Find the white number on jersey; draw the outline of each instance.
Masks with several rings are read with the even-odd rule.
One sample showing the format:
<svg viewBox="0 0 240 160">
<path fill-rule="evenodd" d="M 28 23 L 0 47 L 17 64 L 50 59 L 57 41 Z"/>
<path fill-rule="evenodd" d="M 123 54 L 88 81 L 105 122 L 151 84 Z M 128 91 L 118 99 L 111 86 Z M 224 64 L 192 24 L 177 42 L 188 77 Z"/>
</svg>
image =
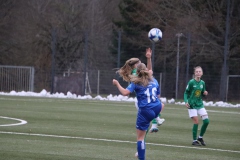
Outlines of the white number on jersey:
<svg viewBox="0 0 240 160">
<path fill-rule="evenodd" d="M 151 97 L 154 102 L 156 100 L 155 96 L 156 98 L 156 93 L 157 89 L 154 87 L 153 89 L 152 87 L 151 94 L 150 93 L 149 88 L 146 88 L 148 89 L 144 92 L 147 96 L 148 103 L 152 102 L 151 101 L 151 99 L 150 99 Z"/>
</svg>

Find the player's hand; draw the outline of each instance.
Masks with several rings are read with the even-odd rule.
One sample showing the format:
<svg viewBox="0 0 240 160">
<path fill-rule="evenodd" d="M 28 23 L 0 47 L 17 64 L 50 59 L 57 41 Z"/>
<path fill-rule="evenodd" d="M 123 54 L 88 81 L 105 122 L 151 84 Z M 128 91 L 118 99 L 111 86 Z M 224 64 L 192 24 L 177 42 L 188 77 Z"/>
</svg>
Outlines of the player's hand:
<svg viewBox="0 0 240 160">
<path fill-rule="evenodd" d="M 153 76 L 153 71 L 152 70 L 148 70 L 149 74 L 149 76 Z"/>
<path fill-rule="evenodd" d="M 115 79 L 113 79 L 113 85 L 115 85 L 116 86 L 119 82 Z"/>
<path fill-rule="evenodd" d="M 185 104 L 188 109 L 190 109 L 190 105 L 187 103 Z"/>
<path fill-rule="evenodd" d="M 146 51 L 146 56 L 147 58 L 151 58 L 152 54 L 152 52 L 151 48 L 147 48 Z"/>
<path fill-rule="evenodd" d="M 208 92 L 207 91 L 204 91 L 203 95 L 206 95 L 204 96 L 208 95 Z"/>
</svg>

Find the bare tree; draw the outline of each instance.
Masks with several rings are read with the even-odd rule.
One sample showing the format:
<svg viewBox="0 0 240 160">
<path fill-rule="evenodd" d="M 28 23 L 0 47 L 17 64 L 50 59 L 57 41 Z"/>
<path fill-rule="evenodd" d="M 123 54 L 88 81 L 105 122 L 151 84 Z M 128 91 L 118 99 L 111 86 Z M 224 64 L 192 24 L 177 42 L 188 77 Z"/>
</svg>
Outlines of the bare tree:
<svg viewBox="0 0 240 160">
<path fill-rule="evenodd" d="M 108 69 L 112 60 L 108 50 L 111 40 L 112 18 L 118 15 L 117 7 L 118 1 L 105 0 L 101 1 L 93 0 L 86 1 L 72 0 L 30 0 L 18 1 L 12 0 L 6 1 L 2 0 L 0 4 L 1 12 L 0 31 L 1 35 L 0 42 L 1 57 L 0 62 L 2 64 L 21 65 L 34 66 L 36 70 L 36 79 L 43 84 L 38 87 L 43 88 L 44 84 L 50 81 L 50 77 L 52 62 L 52 47 L 53 37 L 56 41 L 55 68 L 57 72 L 62 73 L 67 70 L 83 70 L 86 58 L 85 49 L 87 49 L 87 56 L 88 61 L 87 65 L 89 69 Z M 52 32 L 55 31 L 55 36 Z"/>
<path fill-rule="evenodd" d="M 178 38 L 176 36 L 177 33 L 183 33 L 180 43 L 180 75 L 185 74 L 186 72 L 186 65 L 187 49 L 190 51 L 190 60 L 189 64 L 191 69 L 192 68 L 197 65 L 202 65 L 205 71 L 205 75 L 209 75 L 214 74 L 219 76 L 223 74 L 218 70 L 224 65 L 224 49 L 226 26 L 227 0 L 161 0 L 136 0 L 132 1 L 122 0 L 121 7 L 123 17 L 126 19 L 118 23 L 120 27 L 125 27 L 125 29 L 132 32 L 139 31 L 138 34 L 133 37 L 128 38 L 128 42 L 133 44 L 131 40 L 134 39 L 134 43 L 138 43 L 138 45 L 144 45 L 145 37 L 144 37 L 151 28 L 155 27 L 160 28 L 163 32 L 163 38 L 160 43 L 156 45 L 155 49 L 157 53 L 154 58 L 158 71 L 161 71 L 171 73 L 175 73 L 176 64 L 177 42 Z M 227 64 L 231 64 L 231 68 L 229 68 L 229 72 L 236 74 L 240 72 L 235 69 L 240 67 L 236 62 L 234 63 L 238 57 L 239 45 L 235 45 L 239 42 L 239 1 L 231 0 L 230 19 L 230 24 L 231 28 L 228 37 L 228 46 Z M 187 48 L 187 36 L 189 34 L 191 34 L 191 48 Z M 222 91 L 221 84 L 213 84 L 215 85 L 219 85 Z M 213 82 L 209 81 L 211 87 Z M 192 73 L 192 69 L 188 72 Z"/>
<path fill-rule="evenodd" d="M 12 55 L 13 50 L 16 46 L 14 43 L 13 38 L 15 38 L 11 35 L 13 23 L 12 19 L 13 19 L 13 12 L 15 5 L 15 0 L 1 0 L 0 3 L 0 36 L 0 64 L 9 64 L 9 60 L 11 62 L 13 57 L 12 57 L 8 55 Z"/>
</svg>

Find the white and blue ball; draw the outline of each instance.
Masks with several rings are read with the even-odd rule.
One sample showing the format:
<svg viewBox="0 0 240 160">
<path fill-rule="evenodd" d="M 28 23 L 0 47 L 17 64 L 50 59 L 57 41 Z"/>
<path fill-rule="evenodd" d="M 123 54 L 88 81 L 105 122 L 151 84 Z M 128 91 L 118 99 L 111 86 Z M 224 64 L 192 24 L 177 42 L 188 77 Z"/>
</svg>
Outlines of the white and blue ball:
<svg viewBox="0 0 240 160">
<path fill-rule="evenodd" d="M 162 31 L 160 29 L 156 28 L 152 28 L 148 33 L 148 39 L 149 37 L 150 41 L 155 42 L 157 42 L 161 40 L 162 38 Z"/>
</svg>

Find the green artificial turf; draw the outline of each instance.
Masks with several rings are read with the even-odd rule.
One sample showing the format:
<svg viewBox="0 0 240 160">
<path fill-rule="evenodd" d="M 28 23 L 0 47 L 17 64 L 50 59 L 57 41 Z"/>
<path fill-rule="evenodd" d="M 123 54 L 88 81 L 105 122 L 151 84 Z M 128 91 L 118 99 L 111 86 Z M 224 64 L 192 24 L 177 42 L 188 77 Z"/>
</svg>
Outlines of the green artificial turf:
<svg viewBox="0 0 240 160">
<path fill-rule="evenodd" d="M 0 160 L 137 160 L 134 156 L 136 149 L 136 133 L 135 129 L 136 109 L 133 102 L 120 102 L 93 100 L 60 99 L 56 98 L 21 97 L 11 96 L 0 96 L 0 116 L 25 120 L 28 124 L 12 126 L 1 126 L 2 125 L 19 123 L 19 121 L 12 119 L 6 119 L 0 117 Z M 192 123 L 188 116 L 186 107 L 181 105 L 165 104 L 165 108 L 161 116 L 166 119 L 163 125 L 159 127 L 159 132 L 155 133 L 148 133 L 146 140 L 146 160 L 153 160 L 240 160 L 240 108 L 205 107 L 208 111 L 210 122 L 204 138 L 208 146 L 195 147 L 191 145 L 192 139 Z M 199 131 L 202 123 L 200 119 Z"/>
</svg>

